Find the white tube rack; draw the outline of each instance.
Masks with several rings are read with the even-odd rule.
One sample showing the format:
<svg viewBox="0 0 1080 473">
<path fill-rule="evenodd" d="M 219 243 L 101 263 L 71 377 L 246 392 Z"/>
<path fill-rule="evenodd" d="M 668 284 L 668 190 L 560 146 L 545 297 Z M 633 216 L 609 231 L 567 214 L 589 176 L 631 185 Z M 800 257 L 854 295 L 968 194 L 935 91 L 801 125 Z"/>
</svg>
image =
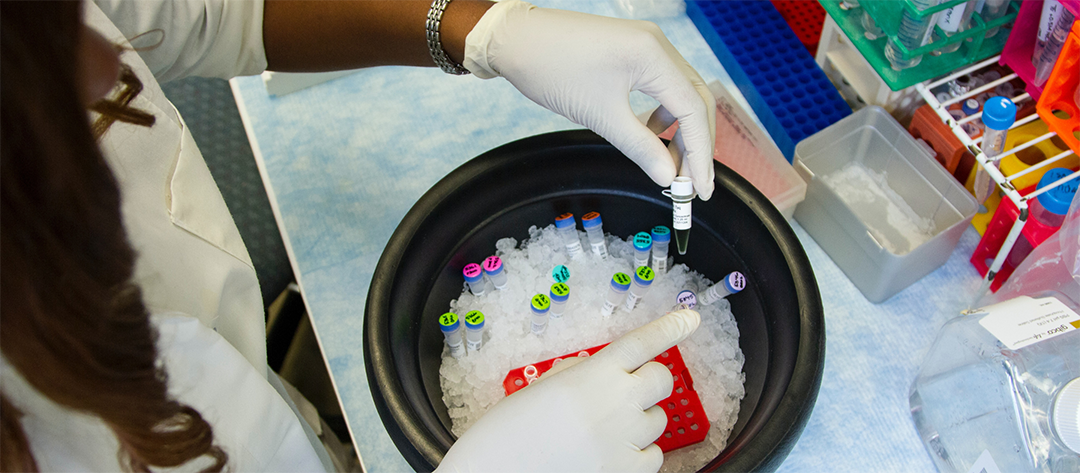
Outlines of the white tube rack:
<svg viewBox="0 0 1080 473">
<path fill-rule="evenodd" d="M 1028 219 L 1028 201 L 1057 186 L 1080 176 L 1079 170 L 1043 188 L 1024 195 L 1013 184 L 1014 180 L 1037 170 L 1045 168 L 1075 153 L 1071 150 L 1067 150 L 1047 159 L 1011 176 L 1004 176 L 995 163 L 1002 158 L 1018 152 L 1055 137 L 1056 133 L 1051 131 L 1027 142 L 1021 143 L 993 158 L 987 157 L 981 148 L 982 136 L 972 139 L 963 129 L 963 125 L 981 119 L 982 111 L 957 121 L 949 113 L 949 106 L 977 96 L 1018 77 L 1015 73 L 1009 74 L 971 90 L 963 95 L 954 97 L 942 103 L 931 91 L 967 74 L 976 73 L 998 62 L 1000 56 L 995 56 L 936 80 L 916 84 L 916 90 L 967 149 L 976 157 L 977 165 L 986 171 L 1004 195 L 1018 207 L 1019 215 L 984 277 L 983 286 L 978 297 L 990 286 L 1023 229 Z M 1041 119 L 1036 112 L 1029 116 L 1017 120 L 1009 130 Z M 1033 99 L 1025 92 L 1011 99 L 1019 106 L 1024 102 Z"/>
</svg>

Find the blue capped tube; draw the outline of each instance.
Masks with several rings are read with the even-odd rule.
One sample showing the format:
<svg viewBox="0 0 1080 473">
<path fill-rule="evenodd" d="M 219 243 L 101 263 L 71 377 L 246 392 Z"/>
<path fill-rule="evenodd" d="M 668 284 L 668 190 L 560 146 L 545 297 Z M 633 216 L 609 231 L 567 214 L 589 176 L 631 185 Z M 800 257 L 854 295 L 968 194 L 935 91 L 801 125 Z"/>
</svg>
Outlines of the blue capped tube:
<svg viewBox="0 0 1080 473">
<path fill-rule="evenodd" d="M 568 285 L 562 282 L 557 282 L 551 286 L 549 295 L 551 302 L 549 314 L 551 318 L 559 318 L 563 315 L 570 293 L 570 289 Z"/>
<path fill-rule="evenodd" d="M 582 224 L 587 234 L 593 252 L 605 260 L 608 255 L 604 233 L 602 225 L 602 218 L 598 212 L 589 212 L 582 217 Z"/>
<path fill-rule="evenodd" d="M 506 287 L 508 278 L 504 269 L 502 260 L 497 256 L 490 256 L 484 260 L 483 265 L 482 264 L 484 273 L 493 284 L 496 290 L 502 290 Z"/>
<path fill-rule="evenodd" d="M 578 257 L 582 252 L 582 248 L 576 228 L 576 221 L 572 213 L 565 213 L 558 216 L 555 221 L 556 228 L 567 250 L 568 257 L 572 259 Z"/>
<path fill-rule="evenodd" d="M 648 232 L 640 232 L 635 234 L 633 239 L 634 257 L 634 267 L 648 266 L 650 258 L 651 251 L 653 244 L 651 236 Z"/>
<path fill-rule="evenodd" d="M 485 323 L 484 314 L 480 311 L 476 310 L 471 310 L 464 316 L 465 324 L 466 342 L 470 351 L 478 351 L 482 348 Z"/>
<path fill-rule="evenodd" d="M 721 282 L 715 284 L 706 290 L 703 296 L 699 298 L 699 302 L 704 305 L 710 305 L 732 294 L 738 293 L 745 288 L 746 282 L 744 275 L 741 272 L 735 271 L 726 276 Z"/>
<path fill-rule="evenodd" d="M 635 271 L 632 279 L 632 283 L 625 300 L 624 307 L 627 311 L 632 311 L 636 305 L 637 301 L 641 299 L 648 291 L 653 281 L 655 274 L 649 266 L 639 266 Z"/>
<path fill-rule="evenodd" d="M 660 225 L 652 228 L 651 232 L 652 244 L 652 269 L 656 274 L 661 275 L 666 273 L 668 252 L 671 236 L 670 228 Z"/>
<path fill-rule="evenodd" d="M 531 320 L 532 332 L 537 335 L 541 334 L 546 330 L 551 302 L 549 297 L 543 294 L 537 294 L 531 299 L 530 308 L 532 315 Z"/>
<path fill-rule="evenodd" d="M 486 291 L 486 286 L 484 282 L 484 277 L 482 269 L 480 265 L 475 263 L 470 263 L 463 268 L 463 274 L 470 291 L 476 296 L 482 296 Z"/>
<path fill-rule="evenodd" d="M 605 301 L 601 309 L 601 314 L 605 316 L 610 316 L 616 307 L 624 301 L 631 284 L 631 278 L 623 272 L 618 272 L 613 275 L 610 283 L 608 292 L 605 297 Z"/>
<path fill-rule="evenodd" d="M 463 329 L 456 313 L 448 312 L 440 316 L 439 320 L 441 332 L 444 336 L 444 340 L 450 351 L 451 356 L 458 358 L 465 354 L 465 345 L 463 342 Z"/>
<path fill-rule="evenodd" d="M 684 309 L 692 309 L 696 307 L 697 303 L 696 295 L 693 291 L 687 290 L 682 290 L 676 297 L 676 305 L 671 310 L 671 312 Z"/>
</svg>

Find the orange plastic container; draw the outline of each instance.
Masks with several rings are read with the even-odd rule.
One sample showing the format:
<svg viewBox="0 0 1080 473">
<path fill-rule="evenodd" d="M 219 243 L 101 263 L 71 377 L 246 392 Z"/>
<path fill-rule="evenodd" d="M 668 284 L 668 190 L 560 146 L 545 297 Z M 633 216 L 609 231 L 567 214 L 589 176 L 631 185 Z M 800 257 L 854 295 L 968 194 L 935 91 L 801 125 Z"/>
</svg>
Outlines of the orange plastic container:
<svg viewBox="0 0 1080 473">
<path fill-rule="evenodd" d="M 1043 92 L 1038 102 L 1037 111 L 1050 130 L 1055 131 L 1074 153 L 1080 154 L 1080 107 L 1075 103 L 1074 94 L 1080 82 L 1080 73 L 1078 69 L 1080 61 L 1080 20 L 1073 23 L 1072 30 L 1064 45 L 1049 79 L 1043 88 Z"/>
</svg>

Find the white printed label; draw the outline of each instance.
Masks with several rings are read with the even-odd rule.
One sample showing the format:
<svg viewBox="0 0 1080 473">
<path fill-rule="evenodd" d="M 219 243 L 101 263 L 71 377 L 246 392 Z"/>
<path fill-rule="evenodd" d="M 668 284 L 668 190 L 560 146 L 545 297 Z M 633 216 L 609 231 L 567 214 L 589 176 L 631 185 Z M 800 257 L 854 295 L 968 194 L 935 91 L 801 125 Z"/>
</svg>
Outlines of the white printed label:
<svg viewBox="0 0 1080 473">
<path fill-rule="evenodd" d="M 1062 5 L 1056 0 L 1046 0 L 1043 4 L 1037 36 L 1037 41 L 1044 42 L 1046 41 L 1050 32 L 1056 24 L 1057 20 L 1061 13 Z"/>
<path fill-rule="evenodd" d="M 1001 473 L 1001 469 L 997 466 L 988 450 L 984 450 L 969 470 L 968 473 Z"/>
<path fill-rule="evenodd" d="M 678 202 L 673 202 L 673 228 L 676 230 L 689 230 L 691 227 L 691 203 L 689 202 L 682 203 Z"/>
<path fill-rule="evenodd" d="M 532 324 L 532 332 L 537 335 L 541 334 L 545 331 L 547 323 L 542 324 L 538 324 L 534 322 Z"/>
<path fill-rule="evenodd" d="M 482 346 L 482 339 L 478 340 L 467 339 L 468 350 L 473 351 L 479 351 Z"/>
<path fill-rule="evenodd" d="M 566 245 L 568 255 L 571 259 L 575 258 L 582 253 L 582 247 L 579 241 L 574 242 Z"/>
<path fill-rule="evenodd" d="M 652 259 L 652 263 L 653 271 L 657 274 L 664 274 L 666 271 L 667 257 L 658 257 L 654 256 Z"/>
<path fill-rule="evenodd" d="M 597 243 L 591 243 L 591 245 L 593 252 L 601 257 L 601 258 L 606 259 L 608 255 L 608 253 L 605 242 L 601 242 Z"/>
<path fill-rule="evenodd" d="M 601 311 L 602 315 L 607 316 L 611 315 L 614 310 L 616 305 L 609 301 L 605 301 Z"/>
<path fill-rule="evenodd" d="M 627 311 L 632 311 L 635 306 L 637 301 L 640 298 L 631 291 L 627 296 L 625 300 L 624 306 Z"/>
<path fill-rule="evenodd" d="M 1011 300 L 973 311 L 967 315 L 983 315 L 979 322 L 982 326 L 1010 349 L 1015 350 L 1037 343 L 1080 328 L 1080 316 L 1054 297 L 1034 299 L 1025 295 Z"/>
<path fill-rule="evenodd" d="M 961 23 L 967 4 L 965 3 L 941 12 L 937 25 L 945 32 L 953 33 L 959 30 Z"/>
<path fill-rule="evenodd" d="M 646 254 L 644 259 L 637 259 L 636 255 L 635 254 L 634 264 L 634 268 L 637 268 L 643 266 L 648 266 L 649 264 L 649 256 L 650 255 Z"/>
</svg>

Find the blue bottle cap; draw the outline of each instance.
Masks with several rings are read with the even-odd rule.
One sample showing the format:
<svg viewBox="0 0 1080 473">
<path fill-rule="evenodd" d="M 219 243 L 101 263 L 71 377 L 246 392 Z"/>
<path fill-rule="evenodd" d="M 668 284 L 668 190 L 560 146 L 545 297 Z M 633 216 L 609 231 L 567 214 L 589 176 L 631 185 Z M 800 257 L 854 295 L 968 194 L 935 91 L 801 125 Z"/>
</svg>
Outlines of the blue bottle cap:
<svg viewBox="0 0 1080 473">
<path fill-rule="evenodd" d="M 563 283 L 567 282 L 570 277 L 570 272 L 568 268 L 564 265 L 558 265 L 553 269 L 552 274 L 553 279 L 558 283 Z"/>
<path fill-rule="evenodd" d="M 725 288 L 732 294 L 739 292 L 745 288 L 746 281 L 744 276 L 741 272 L 735 271 L 725 277 L 724 280 Z"/>
<path fill-rule="evenodd" d="M 547 312 L 550 308 L 550 304 L 551 300 L 548 296 L 541 294 L 535 294 L 531 300 L 530 307 L 534 313 L 542 314 Z"/>
<path fill-rule="evenodd" d="M 1039 203 L 1047 210 L 1058 215 L 1065 215 L 1068 210 L 1080 184 L 1080 178 L 1074 178 L 1038 196 Z M 1049 185 L 1060 179 L 1072 174 L 1072 170 L 1065 168 L 1055 168 L 1046 172 L 1040 180 L 1038 187 L 1040 189 Z"/>
<path fill-rule="evenodd" d="M 654 242 L 669 242 L 671 237 L 669 228 L 665 226 L 660 225 L 655 227 L 651 230 L 651 237 Z"/>
<path fill-rule="evenodd" d="M 633 245 L 636 250 L 641 251 L 646 251 L 652 248 L 652 239 L 649 233 L 645 232 L 638 232 L 634 237 L 633 241 Z"/>
<path fill-rule="evenodd" d="M 1003 97 L 992 97 L 984 103 L 982 121 L 988 127 L 995 130 L 1006 130 L 1014 124 L 1016 116 L 1016 106 L 1010 99 Z"/>
<path fill-rule="evenodd" d="M 447 312 L 440 316 L 439 320 L 440 326 L 441 331 L 445 333 L 453 332 L 459 328 L 460 324 L 458 317 L 455 313 Z"/>
<path fill-rule="evenodd" d="M 640 285 L 645 286 L 649 286 L 653 282 L 655 275 L 654 271 L 648 266 L 639 266 L 634 273 L 634 280 Z"/>
<path fill-rule="evenodd" d="M 980 108 L 980 104 L 975 98 L 971 98 L 964 101 L 961 108 L 965 115 L 971 115 L 977 113 Z"/>
<path fill-rule="evenodd" d="M 618 291 L 625 291 L 629 289 L 631 278 L 623 272 L 618 272 L 613 275 L 611 282 L 611 287 Z"/>
<path fill-rule="evenodd" d="M 602 219 L 599 213 L 595 212 L 590 212 L 582 216 L 582 223 L 584 228 L 588 229 L 602 224 Z"/>
<path fill-rule="evenodd" d="M 567 300 L 570 293 L 570 289 L 568 285 L 564 283 L 559 282 L 552 285 L 550 289 L 550 299 L 555 302 L 562 302 Z"/>
<path fill-rule="evenodd" d="M 572 213 L 565 213 L 558 216 L 555 221 L 556 228 L 561 229 L 571 227 L 576 227 L 576 222 Z"/>
<path fill-rule="evenodd" d="M 494 276 L 502 272 L 503 268 L 502 260 L 497 256 L 490 256 L 484 260 L 482 267 L 484 272 L 490 276 Z"/>
<path fill-rule="evenodd" d="M 696 305 L 697 301 L 695 293 L 689 290 L 683 290 L 677 295 L 676 300 L 677 304 L 683 304 L 688 308 L 693 309 Z"/>
<path fill-rule="evenodd" d="M 463 268 L 463 273 L 465 278 L 467 282 L 471 283 L 475 283 L 483 279 L 483 273 L 482 269 L 480 265 L 475 263 L 470 263 Z"/>
<path fill-rule="evenodd" d="M 464 317 L 466 328 L 475 330 L 483 327 L 485 320 L 484 314 L 480 311 L 476 310 L 470 310 Z"/>
</svg>

